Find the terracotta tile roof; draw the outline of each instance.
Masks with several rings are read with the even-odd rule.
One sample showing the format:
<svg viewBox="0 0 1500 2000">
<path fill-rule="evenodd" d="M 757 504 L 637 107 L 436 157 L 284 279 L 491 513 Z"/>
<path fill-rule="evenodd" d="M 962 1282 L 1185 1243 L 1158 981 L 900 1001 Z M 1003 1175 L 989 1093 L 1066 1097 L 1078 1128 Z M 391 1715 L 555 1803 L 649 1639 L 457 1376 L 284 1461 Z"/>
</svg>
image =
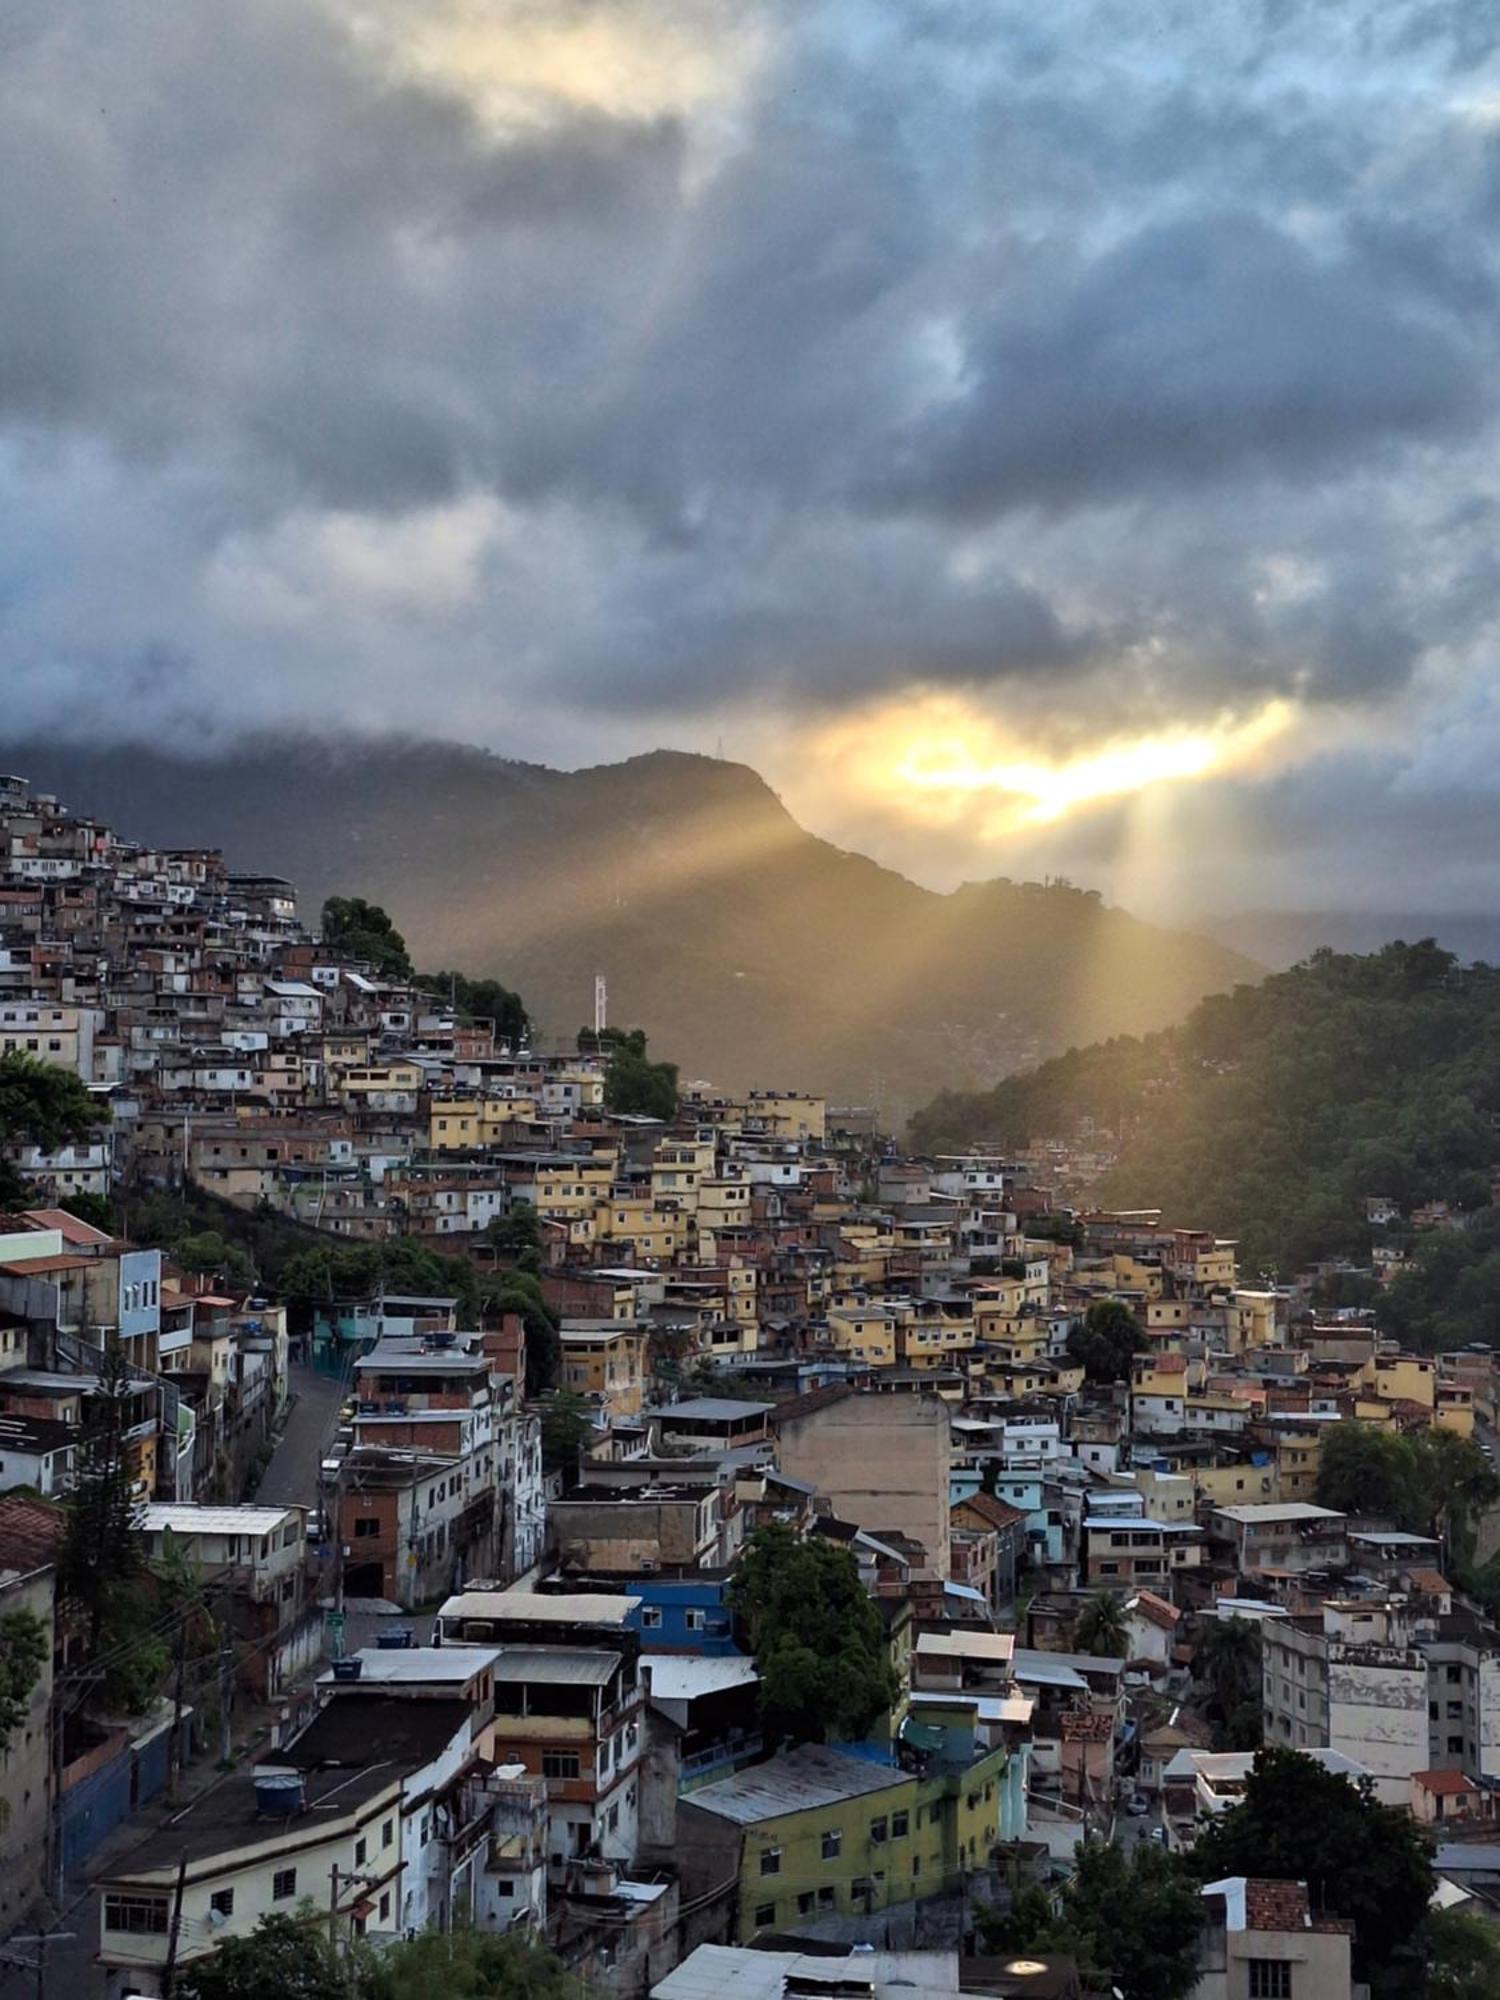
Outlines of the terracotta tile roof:
<svg viewBox="0 0 1500 2000">
<path fill-rule="evenodd" d="M 1150 1590 L 1144 1588 L 1138 1591 L 1127 1607 L 1128 1610 L 1138 1610 L 1152 1623 L 1165 1630 L 1171 1630 L 1179 1621 L 1182 1615 L 1180 1610 Z"/>
<path fill-rule="evenodd" d="M 65 1530 L 64 1516 L 60 1507 L 36 1498 L 18 1495 L 0 1495 L 0 1569 L 31 1570 L 56 1561 Z"/>
<path fill-rule="evenodd" d="M 48 1208 L 25 1211 L 26 1220 L 38 1229 L 54 1229 L 60 1231 L 66 1241 L 76 1244 L 106 1245 L 112 1241 L 108 1233 L 82 1221 L 65 1210 Z"/>
<path fill-rule="evenodd" d="M 1413 1773 L 1413 1782 L 1432 1794 L 1440 1796 L 1454 1796 L 1466 1793 L 1478 1793 L 1481 1789 L 1473 1780 L 1461 1771 L 1447 1770 L 1434 1770 Z"/>
<path fill-rule="evenodd" d="M 1247 1878 L 1245 1886 L 1246 1912 L 1246 1928 L 1255 1931 L 1272 1932 L 1306 1930 L 1309 1926 L 1310 1914 L 1306 1887 L 1303 1883 L 1259 1878 Z"/>
<path fill-rule="evenodd" d="M 964 1508 L 968 1508 L 994 1529 L 1006 1529 L 1023 1522 L 1026 1517 L 1023 1512 L 991 1495 L 980 1492 L 953 1503 L 949 1513 L 955 1513 Z"/>
<path fill-rule="evenodd" d="M 1413 1590 L 1428 1595 L 1451 1595 L 1452 1586 L 1437 1570 L 1428 1568 L 1420 1568 L 1406 1572 L 1408 1583 Z"/>
</svg>

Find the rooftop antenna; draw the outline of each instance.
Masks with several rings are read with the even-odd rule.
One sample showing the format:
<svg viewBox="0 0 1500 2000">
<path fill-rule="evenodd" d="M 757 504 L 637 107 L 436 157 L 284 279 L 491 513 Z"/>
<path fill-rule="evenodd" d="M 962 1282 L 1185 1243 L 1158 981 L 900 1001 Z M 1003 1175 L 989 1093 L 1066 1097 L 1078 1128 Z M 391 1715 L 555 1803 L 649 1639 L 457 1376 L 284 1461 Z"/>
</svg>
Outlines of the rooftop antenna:
<svg viewBox="0 0 1500 2000">
<path fill-rule="evenodd" d="M 595 974 L 594 985 L 594 1032 L 597 1037 L 603 1033 L 607 1025 L 607 986 L 605 974 L 601 972 Z"/>
</svg>

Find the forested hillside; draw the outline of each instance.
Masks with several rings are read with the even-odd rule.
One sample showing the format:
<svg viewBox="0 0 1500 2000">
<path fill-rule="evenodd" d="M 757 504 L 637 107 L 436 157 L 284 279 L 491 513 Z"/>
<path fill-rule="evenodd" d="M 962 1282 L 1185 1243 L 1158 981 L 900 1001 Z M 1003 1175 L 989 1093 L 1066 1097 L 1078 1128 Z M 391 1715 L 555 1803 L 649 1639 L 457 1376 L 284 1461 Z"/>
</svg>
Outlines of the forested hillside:
<svg viewBox="0 0 1500 2000">
<path fill-rule="evenodd" d="M 988 1141 L 1009 1148 L 1041 1135 L 1070 1136 L 1086 1118 L 1114 1133 L 1118 1162 L 1093 1192 L 1106 1202 L 1163 1207 L 1173 1219 L 1239 1237 L 1243 1272 L 1291 1272 L 1324 1255 L 1368 1253 L 1367 1195 L 1391 1196 L 1404 1210 L 1437 1197 L 1466 1212 L 1490 1205 L 1489 1175 L 1500 1159 L 1500 974 L 1484 964 L 1465 968 L 1429 941 L 1358 957 L 1321 953 L 1287 972 L 1203 1001 L 1180 1026 L 1141 1039 L 1125 1038 L 1078 1049 L 980 1095 L 942 1094 L 912 1121 L 912 1143 L 924 1152 Z M 1488 1228 L 1421 1245 L 1421 1257 L 1442 1261 L 1445 1298 L 1489 1253 Z M 1461 1323 L 1471 1329 L 1485 1297 L 1500 1298 L 1499 1256 L 1493 1284 L 1471 1277 Z M 1415 1299 L 1409 1283 L 1405 1305 L 1436 1339 L 1441 1302 Z"/>
</svg>

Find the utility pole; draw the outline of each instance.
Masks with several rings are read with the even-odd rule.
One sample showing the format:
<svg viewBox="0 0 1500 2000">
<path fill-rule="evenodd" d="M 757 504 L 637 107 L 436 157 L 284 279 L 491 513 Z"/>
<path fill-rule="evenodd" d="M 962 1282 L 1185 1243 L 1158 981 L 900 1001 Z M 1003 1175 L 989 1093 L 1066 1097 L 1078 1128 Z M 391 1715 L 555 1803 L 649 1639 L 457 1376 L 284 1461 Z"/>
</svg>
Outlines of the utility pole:
<svg viewBox="0 0 1500 2000">
<path fill-rule="evenodd" d="M 75 1940 L 77 1933 L 49 1930 L 38 1933 L 12 1936 L 7 1942 L 8 1946 L 34 1946 L 36 1951 L 36 1959 L 29 1961 L 12 1955 L 10 1951 L 0 1952 L 0 1959 L 22 1970 L 34 1970 L 36 1975 L 35 2000 L 45 2000 L 46 1982 L 46 1956 L 49 1943 Z"/>
<path fill-rule="evenodd" d="M 188 1859 L 187 1850 L 185 1845 L 181 1854 L 175 1883 L 171 1913 L 167 1952 L 162 1975 L 162 2000 L 170 2000 L 173 1987 L 180 1934 L 182 1905 Z"/>
<path fill-rule="evenodd" d="M 227 1584 L 221 1602 L 221 1623 L 218 1665 L 220 1728 L 220 1763 L 227 1768 L 232 1758 L 232 1728 L 235 1656 L 232 1640 L 230 1595 Z"/>
</svg>

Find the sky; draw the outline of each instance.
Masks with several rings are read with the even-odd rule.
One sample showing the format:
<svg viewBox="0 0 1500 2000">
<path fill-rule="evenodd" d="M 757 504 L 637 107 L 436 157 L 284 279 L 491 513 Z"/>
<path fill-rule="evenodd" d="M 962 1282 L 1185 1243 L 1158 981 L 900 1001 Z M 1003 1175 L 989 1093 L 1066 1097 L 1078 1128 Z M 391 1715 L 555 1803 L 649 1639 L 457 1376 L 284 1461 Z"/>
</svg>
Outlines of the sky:
<svg viewBox="0 0 1500 2000">
<path fill-rule="evenodd" d="M 5 732 L 216 748 L 265 729 L 439 735 L 571 767 L 669 744 L 751 761 L 809 827 L 933 882 L 1061 872 L 1153 914 L 1245 907 L 1487 908 L 1500 890 L 1500 375 L 1500 10 L 1462 0 L 439 0 L 9 1 L 0 20 L 0 707 Z"/>
</svg>

